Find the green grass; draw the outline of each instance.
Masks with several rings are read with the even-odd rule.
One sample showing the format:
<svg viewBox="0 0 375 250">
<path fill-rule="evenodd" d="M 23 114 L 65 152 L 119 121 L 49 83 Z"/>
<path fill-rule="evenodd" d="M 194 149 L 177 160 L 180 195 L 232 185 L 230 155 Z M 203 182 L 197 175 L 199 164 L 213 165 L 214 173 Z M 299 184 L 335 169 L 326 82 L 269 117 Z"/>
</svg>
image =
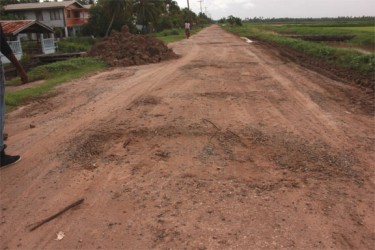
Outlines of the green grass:
<svg viewBox="0 0 375 250">
<path fill-rule="evenodd" d="M 260 29 L 276 32 L 282 34 L 289 34 L 312 35 L 354 35 L 355 37 L 347 42 L 348 44 L 360 46 L 375 47 L 375 26 L 350 27 L 329 27 L 321 26 L 313 25 L 315 26 L 303 25 L 292 25 L 288 24 L 286 25 L 255 25 Z"/>
<path fill-rule="evenodd" d="M 5 94 L 5 101 L 8 111 L 17 106 L 31 99 L 37 98 L 49 93 L 53 88 L 59 84 L 81 77 L 86 74 L 92 72 L 105 68 L 106 66 L 104 62 L 91 58 L 85 57 L 87 58 L 76 58 L 64 61 L 52 63 L 50 64 L 39 66 L 28 72 L 29 81 L 42 80 L 46 80 L 43 84 L 33 87 Z M 12 82 L 20 82 L 19 77 Z"/>
<path fill-rule="evenodd" d="M 298 39 L 287 38 L 279 35 L 266 32 L 264 28 L 257 25 L 247 24 L 240 27 L 224 27 L 228 30 L 241 36 L 252 37 L 265 41 L 277 43 L 314 57 L 322 59 L 334 64 L 365 74 L 371 77 L 375 76 L 375 54 L 365 55 L 357 51 L 337 48 L 328 46 L 323 44 L 305 41 Z"/>
<path fill-rule="evenodd" d="M 373 32 L 371 33 L 375 34 L 375 26 L 366 26 L 362 27 L 337 27 L 337 29 L 350 30 L 356 31 L 369 32 Z"/>
<path fill-rule="evenodd" d="M 58 42 L 58 52 L 63 53 L 82 52 L 88 51 L 96 42 L 96 38 L 86 37 L 73 37 L 65 39 L 64 39 Z"/>
<path fill-rule="evenodd" d="M 169 43 L 179 41 L 185 39 L 185 33 L 184 29 L 175 29 L 171 30 L 166 30 L 153 34 L 156 37 L 166 43 Z M 203 29 L 204 28 L 198 27 L 196 27 L 191 30 L 190 34 L 193 35 L 197 33 Z M 176 30 L 179 33 L 177 34 L 176 35 Z"/>
</svg>

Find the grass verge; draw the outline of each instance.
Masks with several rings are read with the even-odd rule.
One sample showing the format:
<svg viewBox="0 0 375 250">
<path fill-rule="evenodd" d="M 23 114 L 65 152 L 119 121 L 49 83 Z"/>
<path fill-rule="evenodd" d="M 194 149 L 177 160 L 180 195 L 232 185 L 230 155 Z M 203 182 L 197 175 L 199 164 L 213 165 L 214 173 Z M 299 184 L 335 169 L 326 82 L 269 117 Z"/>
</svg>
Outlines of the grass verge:
<svg viewBox="0 0 375 250">
<path fill-rule="evenodd" d="M 266 25 L 259 25 L 258 28 L 261 29 L 272 31 L 282 34 L 287 34 L 310 35 L 352 35 L 356 37 L 344 43 L 354 46 L 356 45 L 359 46 L 365 46 L 369 47 L 374 46 L 375 42 L 375 26 L 355 27 L 333 27 L 300 25 L 282 25 L 278 26 Z"/>
<path fill-rule="evenodd" d="M 76 58 L 64 61 L 39 66 L 28 72 L 29 81 L 46 80 L 43 84 L 33 87 L 5 94 L 5 103 L 8 111 L 21 104 L 26 102 L 28 100 L 40 97 L 50 92 L 53 88 L 59 84 L 81 77 L 86 74 L 92 72 L 102 69 L 106 67 L 105 63 L 99 60 L 87 57 L 83 58 Z M 20 79 L 18 78 L 11 81 L 11 84 L 20 83 Z"/>
<path fill-rule="evenodd" d="M 257 27 L 250 24 L 246 24 L 238 27 L 223 27 L 233 33 L 243 36 L 250 37 L 269 42 L 277 43 L 316 58 L 322 59 L 336 65 L 367 75 L 372 78 L 375 76 L 375 53 L 365 55 L 357 51 L 332 47 L 322 44 L 284 37 L 277 34 L 267 32 Z"/>
<path fill-rule="evenodd" d="M 154 34 L 157 39 L 164 41 L 162 42 L 169 43 L 179 41 L 185 39 L 185 33 L 184 29 L 173 29 L 171 30 L 165 30 Z M 205 27 L 196 27 L 192 29 L 190 33 L 193 35 L 197 33 L 203 29 Z"/>
<path fill-rule="evenodd" d="M 79 52 L 88 51 L 97 41 L 97 39 L 90 37 L 69 37 L 71 38 L 64 39 L 58 42 L 58 52 L 63 53 Z"/>
</svg>

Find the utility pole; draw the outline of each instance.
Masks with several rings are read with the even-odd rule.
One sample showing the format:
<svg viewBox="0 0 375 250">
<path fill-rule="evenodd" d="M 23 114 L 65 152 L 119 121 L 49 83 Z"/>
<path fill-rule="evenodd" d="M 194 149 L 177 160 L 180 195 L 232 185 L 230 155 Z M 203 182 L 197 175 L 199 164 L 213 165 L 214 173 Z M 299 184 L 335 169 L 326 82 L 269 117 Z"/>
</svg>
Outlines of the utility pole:
<svg viewBox="0 0 375 250">
<path fill-rule="evenodd" d="M 189 0 L 187 0 L 187 7 L 188 9 L 187 18 L 189 21 L 190 23 L 190 13 Z"/>
<path fill-rule="evenodd" d="M 202 4 L 203 0 L 198 0 L 198 1 L 200 4 L 200 13 L 204 13 L 202 11 Z"/>
</svg>

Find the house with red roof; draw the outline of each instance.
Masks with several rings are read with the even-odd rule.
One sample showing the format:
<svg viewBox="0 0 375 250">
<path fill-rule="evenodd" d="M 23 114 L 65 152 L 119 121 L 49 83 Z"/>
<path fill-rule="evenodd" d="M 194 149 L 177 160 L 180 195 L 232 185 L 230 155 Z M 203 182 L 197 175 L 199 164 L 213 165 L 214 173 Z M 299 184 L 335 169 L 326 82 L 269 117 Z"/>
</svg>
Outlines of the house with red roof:
<svg viewBox="0 0 375 250">
<path fill-rule="evenodd" d="M 78 33 L 82 26 L 88 22 L 90 5 L 82 5 L 75 1 L 63 1 L 61 2 L 50 2 L 32 3 L 14 4 L 3 6 L 6 13 L 12 14 L 23 20 L 36 20 L 41 23 L 50 27 L 54 28 L 57 37 L 64 37 L 73 36 Z"/>
<path fill-rule="evenodd" d="M 17 59 L 20 60 L 22 56 L 25 52 L 28 54 L 46 54 L 55 53 L 55 48 L 56 48 L 54 36 L 53 29 L 35 20 L 0 20 L 0 25 L 2 26 L 6 39 Z M 4 63 L 9 62 L 7 58 L 0 53 L 0 60 Z"/>
</svg>

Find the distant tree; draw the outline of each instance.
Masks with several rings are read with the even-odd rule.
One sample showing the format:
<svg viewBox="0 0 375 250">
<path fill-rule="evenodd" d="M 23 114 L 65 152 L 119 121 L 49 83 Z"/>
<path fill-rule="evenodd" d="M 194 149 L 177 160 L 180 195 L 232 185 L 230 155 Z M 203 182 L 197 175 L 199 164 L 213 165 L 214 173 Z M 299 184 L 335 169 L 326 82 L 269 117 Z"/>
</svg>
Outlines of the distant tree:
<svg viewBox="0 0 375 250">
<path fill-rule="evenodd" d="M 226 18 L 222 18 L 218 20 L 218 23 L 223 24 L 227 22 Z"/>
<path fill-rule="evenodd" d="M 135 31 L 135 24 L 139 24 L 143 26 L 143 32 L 149 31 L 155 28 L 159 30 L 183 27 L 184 21 L 189 20 L 193 25 L 199 22 L 206 23 L 209 19 L 204 13 L 198 16 L 193 12 L 185 8 L 181 10 L 176 1 L 172 0 L 98 0 L 96 4 L 91 7 L 90 12 L 90 16 L 88 24 L 83 28 L 82 33 L 85 35 L 108 36 L 111 30 L 115 29 L 119 30 L 124 24 L 128 25 L 131 31 Z M 78 0 L 82 3 L 86 4 L 88 0 Z"/>
<path fill-rule="evenodd" d="M 6 5 L 13 4 L 19 4 L 20 2 L 16 0 L 0 0 L 0 19 L 5 20 L 16 20 L 21 19 L 20 17 L 13 14 L 6 13 L 4 9 L 5 4 Z"/>
<path fill-rule="evenodd" d="M 206 25 L 213 22 L 212 21 L 209 17 L 207 17 L 205 13 L 199 13 L 199 14 L 197 18 L 198 23 L 201 25 Z"/>
<path fill-rule="evenodd" d="M 182 9 L 181 14 L 181 18 L 182 18 L 181 22 L 181 26 L 183 25 L 184 21 L 188 20 L 188 22 L 189 20 L 192 24 L 197 23 L 197 15 L 192 11 L 187 8 L 183 8 L 185 9 Z"/>
<path fill-rule="evenodd" d="M 242 20 L 240 18 L 236 17 L 235 17 L 232 15 L 230 16 L 226 19 L 229 24 L 233 26 L 235 26 L 233 25 L 242 26 Z"/>
<path fill-rule="evenodd" d="M 88 24 L 83 27 L 82 33 L 85 35 L 104 36 L 108 36 L 112 28 L 113 29 L 120 30 L 123 25 L 126 24 L 133 30 L 133 18 L 131 10 L 132 8 L 132 1 L 120 0 L 99 0 L 96 5 L 93 5 L 90 9 L 90 15 L 89 19 Z"/>
<path fill-rule="evenodd" d="M 142 25 L 142 32 L 146 32 L 148 24 L 150 23 L 154 26 L 155 26 L 159 17 L 162 12 L 163 6 L 164 4 L 161 2 L 149 0 L 135 0 L 134 2 L 133 9 L 134 13 L 136 16 L 136 23 Z"/>
<path fill-rule="evenodd" d="M 115 19 L 123 19 L 127 17 L 125 16 L 130 16 L 132 12 L 131 13 L 132 7 L 132 1 L 126 0 L 102 0 L 102 3 L 105 14 L 106 14 L 112 17 L 111 18 L 107 29 L 105 34 L 106 38 L 108 36 L 110 32 Z"/>
<path fill-rule="evenodd" d="M 173 15 L 180 14 L 181 10 L 180 11 L 180 7 L 179 7 L 177 2 L 172 0 L 165 0 L 166 12 L 165 14 Z"/>
</svg>

